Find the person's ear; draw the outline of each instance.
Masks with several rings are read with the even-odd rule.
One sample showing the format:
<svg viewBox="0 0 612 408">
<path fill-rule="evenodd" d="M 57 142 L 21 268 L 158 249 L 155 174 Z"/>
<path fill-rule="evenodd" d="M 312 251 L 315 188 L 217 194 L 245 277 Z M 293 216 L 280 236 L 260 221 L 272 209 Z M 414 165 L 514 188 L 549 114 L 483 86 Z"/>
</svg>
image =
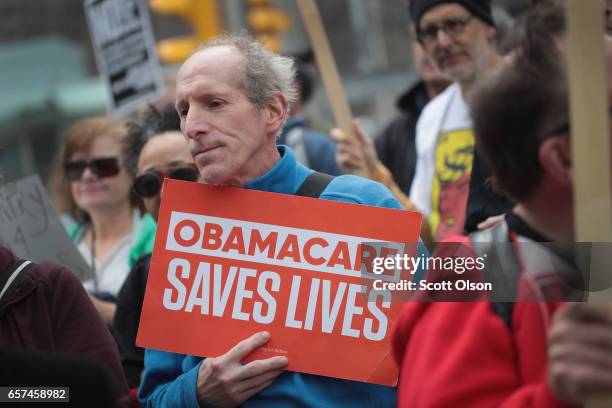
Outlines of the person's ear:
<svg viewBox="0 0 612 408">
<path fill-rule="evenodd" d="M 485 36 L 489 42 L 493 42 L 495 39 L 496 34 L 496 30 L 493 26 L 486 24 L 484 29 L 485 35 Z"/>
<path fill-rule="evenodd" d="M 284 95 L 279 93 L 267 103 L 266 115 L 265 119 L 267 128 L 269 133 L 276 135 L 284 123 L 289 110 L 288 102 Z"/>
<path fill-rule="evenodd" d="M 573 178 L 571 155 L 571 144 L 569 138 L 559 137 L 550 137 L 540 145 L 538 153 L 540 164 L 545 174 L 561 185 L 571 186 Z"/>
</svg>

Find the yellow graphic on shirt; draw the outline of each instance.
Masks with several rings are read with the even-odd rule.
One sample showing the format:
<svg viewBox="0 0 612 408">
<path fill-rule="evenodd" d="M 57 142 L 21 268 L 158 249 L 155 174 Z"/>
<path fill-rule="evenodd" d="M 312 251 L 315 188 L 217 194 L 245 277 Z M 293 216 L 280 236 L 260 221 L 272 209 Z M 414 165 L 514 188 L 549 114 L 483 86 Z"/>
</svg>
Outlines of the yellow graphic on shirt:
<svg viewBox="0 0 612 408">
<path fill-rule="evenodd" d="M 465 220 L 470 178 L 473 160 L 475 139 L 472 129 L 464 129 L 441 133 L 437 142 L 435 156 L 435 166 L 432 193 L 432 212 L 429 220 L 435 241 L 440 241 L 450 236 L 462 233 Z"/>
</svg>

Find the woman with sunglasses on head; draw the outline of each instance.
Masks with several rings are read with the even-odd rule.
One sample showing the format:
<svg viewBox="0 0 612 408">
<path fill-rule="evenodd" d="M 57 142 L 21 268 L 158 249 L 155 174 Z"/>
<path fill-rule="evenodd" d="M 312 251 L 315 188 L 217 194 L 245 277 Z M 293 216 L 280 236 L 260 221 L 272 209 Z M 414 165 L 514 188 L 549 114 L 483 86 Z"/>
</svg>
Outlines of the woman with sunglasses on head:
<svg viewBox="0 0 612 408">
<path fill-rule="evenodd" d="M 157 220 L 159 210 L 161 188 L 164 177 L 195 182 L 198 178 L 198 172 L 185 140 L 180 130 L 180 120 L 173 105 L 168 105 L 160 111 L 152 106 L 144 113 L 139 123 L 130 124 L 126 142 L 127 150 L 126 165 L 135 178 L 133 188 L 134 192 L 143 199 L 146 210 Z M 131 389 L 138 387 L 144 364 L 144 351 L 135 345 L 135 341 L 143 302 L 151 254 L 141 256 L 130 272 L 117 297 L 117 309 L 113 326 L 116 340 L 118 344 L 124 370 Z"/>
<path fill-rule="evenodd" d="M 112 325 L 116 308 L 115 299 L 131 267 L 140 256 L 151 251 L 154 241 L 155 225 L 150 216 L 143 217 L 141 200 L 131 192 L 133 178 L 124 165 L 125 148 L 122 143 L 128 133 L 125 124 L 107 117 L 96 117 L 80 120 L 69 130 L 61 157 L 60 188 L 54 190 L 56 205 L 60 211 L 68 212 L 78 223 L 68 231 L 70 236 L 94 272 L 94 279 L 84 283 L 98 311 L 107 325 Z"/>
</svg>

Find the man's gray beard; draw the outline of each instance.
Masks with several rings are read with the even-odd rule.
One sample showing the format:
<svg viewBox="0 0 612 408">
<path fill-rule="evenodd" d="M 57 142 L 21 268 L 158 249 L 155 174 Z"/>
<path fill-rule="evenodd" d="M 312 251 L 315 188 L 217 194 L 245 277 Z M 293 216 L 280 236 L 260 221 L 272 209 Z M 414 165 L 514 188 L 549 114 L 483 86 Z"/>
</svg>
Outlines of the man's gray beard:
<svg viewBox="0 0 612 408">
<path fill-rule="evenodd" d="M 453 82 L 457 82 L 461 83 L 466 82 L 473 82 L 475 79 L 476 75 L 472 72 L 463 72 L 459 71 L 461 72 L 449 73 L 442 73 L 442 76 L 449 81 Z"/>
</svg>

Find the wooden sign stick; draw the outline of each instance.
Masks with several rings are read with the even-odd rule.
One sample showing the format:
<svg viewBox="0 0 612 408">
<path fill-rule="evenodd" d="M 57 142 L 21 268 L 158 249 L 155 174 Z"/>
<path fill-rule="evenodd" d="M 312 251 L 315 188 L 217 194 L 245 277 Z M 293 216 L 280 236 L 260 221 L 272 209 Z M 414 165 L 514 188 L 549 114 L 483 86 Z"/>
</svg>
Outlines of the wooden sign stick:
<svg viewBox="0 0 612 408">
<path fill-rule="evenodd" d="M 570 95 L 574 189 L 575 236 L 576 242 L 595 242 L 608 243 L 612 242 L 612 199 L 610 175 L 610 146 L 607 85 L 609 80 L 607 73 L 607 66 L 604 54 L 603 11 L 601 1 L 567 0 L 568 42 L 568 60 Z M 602 275 L 611 273 L 609 266 L 610 254 L 594 248 L 591 255 L 592 265 L 589 278 L 589 301 L 612 301 L 611 291 L 593 293 L 593 289 L 601 289 L 601 283 L 610 281 L 609 277 Z M 590 399 L 586 406 L 590 408 L 612 407 L 612 397 L 603 397 Z M 594 264 L 605 265 L 605 268 L 593 266 Z"/>
<path fill-rule="evenodd" d="M 352 114 L 347 100 L 345 95 L 335 61 L 326 35 L 323 26 L 318 8 L 314 0 L 298 0 L 298 6 L 311 42 L 325 90 L 330 102 L 332 113 L 338 127 L 349 137 L 356 140 L 352 130 Z"/>
</svg>

